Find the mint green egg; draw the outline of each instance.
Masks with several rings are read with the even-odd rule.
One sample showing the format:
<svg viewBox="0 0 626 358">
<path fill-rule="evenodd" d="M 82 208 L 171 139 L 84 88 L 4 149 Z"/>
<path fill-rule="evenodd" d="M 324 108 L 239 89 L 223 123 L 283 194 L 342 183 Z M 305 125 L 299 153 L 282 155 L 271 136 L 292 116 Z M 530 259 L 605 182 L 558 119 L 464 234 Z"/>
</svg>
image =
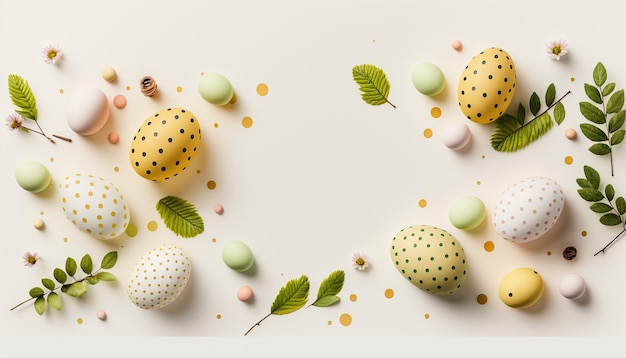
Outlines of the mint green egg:
<svg viewBox="0 0 626 358">
<path fill-rule="evenodd" d="M 250 248 L 244 243 L 240 241 L 234 240 L 226 243 L 222 249 L 222 258 L 225 264 L 230 268 L 236 271 L 240 272 L 244 272 L 250 269 L 254 263 L 254 256 Z"/>
<path fill-rule="evenodd" d="M 435 96 L 441 93 L 445 87 L 445 77 L 441 69 L 437 66 L 428 62 L 424 62 L 414 66 L 412 73 L 412 82 L 415 88 L 421 93 L 428 96 Z"/>
<path fill-rule="evenodd" d="M 454 202 L 449 211 L 449 219 L 452 225 L 461 230 L 471 230 L 479 226 L 484 220 L 486 216 L 486 208 L 482 200 L 474 196 L 467 196 L 461 198 Z"/>
<path fill-rule="evenodd" d="M 33 161 L 25 161 L 17 166 L 15 173 L 15 176 L 18 183 L 22 188 L 30 192 L 37 193 L 46 189 L 49 185 L 51 181 L 51 177 L 47 168 L 41 163 Z"/>
<path fill-rule="evenodd" d="M 202 98 L 208 102 L 220 106 L 228 104 L 232 100 L 234 93 L 233 87 L 229 80 L 220 74 L 216 73 L 207 73 L 200 77 L 198 85 L 198 90 Z"/>
</svg>

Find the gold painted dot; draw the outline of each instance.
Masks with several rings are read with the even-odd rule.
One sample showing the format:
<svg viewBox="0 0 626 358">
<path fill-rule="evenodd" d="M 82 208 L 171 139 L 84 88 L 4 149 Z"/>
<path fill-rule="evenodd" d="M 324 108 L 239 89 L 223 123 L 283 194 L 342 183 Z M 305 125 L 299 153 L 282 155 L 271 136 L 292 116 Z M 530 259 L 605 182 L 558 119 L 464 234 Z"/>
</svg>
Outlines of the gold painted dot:
<svg viewBox="0 0 626 358">
<path fill-rule="evenodd" d="M 130 86 L 126 86 L 126 90 L 129 91 L 131 90 L 131 87 Z"/>
<path fill-rule="evenodd" d="M 68 238 L 66 237 L 64 237 L 63 240 L 64 243 L 68 242 Z"/>
<path fill-rule="evenodd" d="M 547 256 L 551 256 L 552 255 L 551 251 L 548 251 L 546 252 Z"/>
<path fill-rule="evenodd" d="M 477 181 L 476 182 L 477 185 L 481 185 L 481 181 L 479 180 Z"/>
<path fill-rule="evenodd" d="M 352 302 L 356 302 L 357 300 L 357 295 L 355 294 L 351 294 L 349 297 L 350 301 Z"/>
<path fill-rule="evenodd" d="M 212 180 L 211 180 L 207 182 L 207 188 L 210 190 L 214 190 L 216 187 L 216 182 Z"/>
<path fill-rule="evenodd" d="M 248 128 L 252 127 L 253 123 L 253 121 L 251 117 L 250 117 L 247 116 L 242 119 L 242 125 L 244 128 Z"/>
<path fill-rule="evenodd" d="M 352 322 L 352 318 L 350 314 L 344 313 L 345 314 L 341 314 L 339 319 L 340 323 L 344 326 L 349 326 Z"/>
<path fill-rule="evenodd" d="M 44 215 L 44 212 L 42 211 L 40 211 L 40 215 Z"/>
<path fill-rule="evenodd" d="M 427 205 L 427 201 L 424 199 L 420 199 L 418 203 L 419 207 L 421 208 L 425 208 Z"/>
<path fill-rule="evenodd" d="M 130 237 L 134 237 L 136 236 L 138 231 L 137 227 L 133 223 L 129 223 L 125 231 L 128 236 Z"/>
<path fill-rule="evenodd" d="M 433 107 L 430 112 L 431 116 L 434 118 L 439 118 L 441 116 L 442 112 L 440 108 L 438 107 Z"/>
<path fill-rule="evenodd" d="M 581 236 L 586 237 L 587 236 L 587 232 L 583 230 L 581 233 Z"/>
<path fill-rule="evenodd" d="M 221 314 L 217 314 L 216 317 L 217 319 L 221 319 L 222 317 L 222 315 Z"/>
<path fill-rule="evenodd" d="M 424 128 L 423 134 L 425 138 L 431 138 L 433 133 L 432 130 L 433 129 L 427 128 L 425 130 Z"/>
<path fill-rule="evenodd" d="M 211 242 L 212 241 L 214 243 L 218 240 L 216 238 L 212 238 Z"/>
<path fill-rule="evenodd" d="M 201 72 L 200 75 L 203 76 L 205 75 L 205 72 Z"/>
<path fill-rule="evenodd" d="M 119 167 L 115 166 L 114 168 L 114 172 L 119 172 Z"/>
<path fill-rule="evenodd" d="M 218 128 L 219 126 L 219 125 L 216 121 L 214 124 L 214 128 Z"/>
<path fill-rule="evenodd" d="M 571 82 L 575 82 L 575 78 L 573 77 L 571 77 L 570 80 Z"/>
<path fill-rule="evenodd" d="M 485 294 L 479 294 L 477 297 L 477 302 L 482 305 L 487 303 L 488 298 L 487 297 Z"/>
<path fill-rule="evenodd" d="M 564 159 L 565 164 L 570 165 L 573 163 L 573 158 L 570 156 L 566 156 Z"/>
<path fill-rule="evenodd" d="M 394 291 L 391 289 L 386 289 L 384 293 L 384 294 L 386 298 L 390 299 L 394 297 Z"/>
<path fill-rule="evenodd" d="M 259 96 L 266 96 L 268 93 L 268 88 L 267 84 L 263 83 L 259 83 L 256 88 L 256 91 Z"/>
<path fill-rule="evenodd" d="M 153 231 L 157 230 L 158 226 L 158 223 L 155 221 L 149 221 L 147 225 L 148 230 L 153 232 Z"/>
<path fill-rule="evenodd" d="M 484 159 L 485 159 L 485 155 L 482 155 L 481 158 Z"/>
<path fill-rule="evenodd" d="M 64 89 L 60 88 L 62 89 L 59 89 L 59 93 L 62 94 L 64 94 Z"/>
<path fill-rule="evenodd" d="M 199 168 L 197 171 L 196 169 L 196 174 L 200 174 L 201 172 L 201 171 Z"/>
<path fill-rule="evenodd" d="M 82 324 L 83 323 L 83 319 L 82 318 L 78 318 L 77 321 L 78 324 Z"/>
<path fill-rule="evenodd" d="M 494 250 L 495 246 L 493 242 L 491 241 L 486 241 L 484 244 L 484 250 L 488 252 L 492 252 Z"/>
<path fill-rule="evenodd" d="M 55 158 L 54 160 L 54 157 L 50 157 L 49 160 L 50 162 L 54 162 Z"/>
<path fill-rule="evenodd" d="M 328 326 L 332 325 L 332 321 L 328 320 L 327 323 L 327 325 L 330 325 Z"/>
<path fill-rule="evenodd" d="M 425 319 L 429 319 L 430 317 L 430 315 L 429 314 L 425 314 L 424 317 Z"/>
<path fill-rule="evenodd" d="M 176 90 L 178 93 L 182 92 L 183 88 L 181 86 L 177 86 Z"/>
</svg>

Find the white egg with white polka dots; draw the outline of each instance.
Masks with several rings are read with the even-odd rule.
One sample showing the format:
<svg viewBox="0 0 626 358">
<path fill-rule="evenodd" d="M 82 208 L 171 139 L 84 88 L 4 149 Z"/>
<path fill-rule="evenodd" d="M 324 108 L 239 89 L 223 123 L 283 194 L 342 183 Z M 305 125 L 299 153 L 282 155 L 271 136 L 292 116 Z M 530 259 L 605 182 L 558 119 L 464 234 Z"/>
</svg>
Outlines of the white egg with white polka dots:
<svg viewBox="0 0 626 358">
<path fill-rule="evenodd" d="M 58 185 L 62 209 L 68 219 L 81 230 L 100 240 L 108 240 L 120 236 L 127 228 L 130 218 L 129 208 L 123 196 L 113 184 L 99 177 L 88 174 L 72 174 L 64 177 Z"/>
<path fill-rule="evenodd" d="M 137 262 L 130 272 L 128 279 L 127 292 L 130 299 L 138 308 L 153 310 L 160 309 L 170 304 L 180 296 L 187 284 L 189 280 L 191 272 L 191 260 L 182 249 L 172 244 L 165 244 L 151 250 L 139 258 Z"/>
<path fill-rule="evenodd" d="M 564 206 L 564 196 L 561 186 L 552 179 L 544 177 L 532 177 L 520 181 L 509 186 L 498 196 L 492 211 L 492 225 L 497 234 L 506 240 L 518 243 L 527 243 L 540 238 L 554 226 L 562 213 Z"/>
</svg>

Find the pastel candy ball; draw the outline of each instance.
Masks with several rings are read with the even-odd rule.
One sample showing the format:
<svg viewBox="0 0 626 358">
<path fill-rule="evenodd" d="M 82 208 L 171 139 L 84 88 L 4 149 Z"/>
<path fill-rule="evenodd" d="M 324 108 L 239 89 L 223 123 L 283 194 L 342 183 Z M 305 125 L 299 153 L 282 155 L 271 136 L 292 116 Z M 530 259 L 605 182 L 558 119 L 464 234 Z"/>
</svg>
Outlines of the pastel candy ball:
<svg viewBox="0 0 626 358">
<path fill-rule="evenodd" d="M 412 73 L 412 82 L 416 89 L 421 93 L 428 96 L 435 96 L 441 93 L 445 87 L 445 77 L 441 69 L 437 66 L 428 62 L 424 62 L 414 66 Z"/>
<path fill-rule="evenodd" d="M 502 278 L 499 287 L 499 298 L 509 307 L 521 309 L 529 307 L 537 303 L 542 296 L 544 291 L 544 283 L 542 277 L 534 270 L 530 268 L 519 268 L 510 272 Z"/>
<path fill-rule="evenodd" d="M 101 72 L 102 78 L 107 81 L 110 82 L 114 81 L 117 77 L 117 76 L 116 72 L 114 68 L 110 66 L 107 66 L 103 68 Z"/>
<path fill-rule="evenodd" d="M 244 302 L 249 300 L 251 299 L 253 295 L 253 291 L 252 290 L 249 286 L 245 285 L 239 288 L 237 292 L 237 297 L 240 301 Z"/>
<path fill-rule="evenodd" d="M 216 73 L 208 73 L 200 77 L 198 85 L 198 90 L 202 98 L 208 102 L 219 106 L 226 105 L 232 100 L 234 93 L 232 85 L 229 80 L 220 74 Z"/>
<path fill-rule="evenodd" d="M 569 273 L 562 278 L 559 286 L 559 290 L 562 296 L 569 299 L 576 300 L 580 298 L 585 294 L 586 290 L 586 283 L 583 277 L 578 274 L 574 273 Z"/>
<path fill-rule="evenodd" d="M 236 271 L 240 272 L 244 272 L 250 269 L 254 263 L 254 257 L 252 252 L 248 246 L 244 243 L 240 241 L 235 240 L 229 242 L 225 244 L 222 250 L 222 258 L 225 264 L 230 268 Z"/>
<path fill-rule="evenodd" d="M 443 141 L 444 145 L 450 149 L 455 150 L 460 150 L 464 148 L 469 142 L 471 138 L 471 132 L 469 128 L 465 123 L 456 122 L 452 123 L 445 128 L 443 135 Z"/>
<path fill-rule="evenodd" d="M 51 179 L 48 169 L 41 163 L 33 161 L 25 161 L 17 166 L 15 173 L 15 176 L 18 184 L 25 190 L 35 193 L 41 192 L 49 186 Z"/>
<path fill-rule="evenodd" d="M 486 208 L 482 200 L 474 196 L 467 196 L 461 198 L 454 202 L 449 211 L 449 219 L 452 225 L 461 230 L 471 230 L 479 226 L 484 220 L 486 216 Z"/>
</svg>

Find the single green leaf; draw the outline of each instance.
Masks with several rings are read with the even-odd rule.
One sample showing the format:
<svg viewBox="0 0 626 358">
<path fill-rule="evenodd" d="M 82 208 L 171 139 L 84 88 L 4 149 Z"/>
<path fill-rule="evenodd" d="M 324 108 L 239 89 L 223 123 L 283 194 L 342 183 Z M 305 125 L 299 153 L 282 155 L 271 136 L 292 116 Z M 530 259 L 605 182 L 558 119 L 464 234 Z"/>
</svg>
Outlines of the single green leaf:
<svg viewBox="0 0 626 358">
<path fill-rule="evenodd" d="M 520 126 L 524 124 L 525 120 L 525 108 L 521 102 L 520 102 L 518 106 L 517 115 L 517 122 L 518 122 Z"/>
<path fill-rule="evenodd" d="M 89 254 L 85 254 L 82 258 L 80 262 L 80 266 L 84 273 L 88 275 L 92 273 L 93 269 L 93 264 L 91 256 Z"/>
<path fill-rule="evenodd" d="M 333 296 L 338 294 L 342 289 L 345 277 L 345 272 L 342 270 L 337 270 L 330 273 L 328 277 L 322 281 L 318 290 L 317 296 L 317 300 L 325 296 Z"/>
<path fill-rule="evenodd" d="M 624 215 L 626 212 L 626 200 L 622 197 L 621 196 L 617 198 L 615 202 L 617 210 L 620 215 Z"/>
<path fill-rule="evenodd" d="M 54 277 L 59 283 L 63 284 L 65 283 L 67 279 L 67 275 L 64 271 L 59 268 L 55 268 L 53 272 Z"/>
<path fill-rule="evenodd" d="M 506 117 L 502 117 L 496 121 L 496 128 L 491 137 L 491 145 L 496 151 L 503 152 L 513 152 L 525 147 L 547 133 L 553 127 L 553 122 L 549 114 L 546 112 L 527 123 L 522 127 L 518 127 L 517 124 Z"/>
<path fill-rule="evenodd" d="M 359 86 L 362 99 L 367 103 L 373 105 L 381 105 L 387 102 L 395 108 L 395 106 L 388 100 L 390 89 L 390 85 L 383 70 L 371 64 L 363 64 L 352 67 L 352 75 L 354 80 Z"/>
<path fill-rule="evenodd" d="M 17 112 L 21 114 L 26 118 L 37 120 L 38 114 L 36 106 L 36 100 L 28 83 L 28 82 L 18 75 L 10 74 L 8 77 L 8 87 L 11 100 L 14 105 L 20 108 Z"/>
<path fill-rule="evenodd" d="M 604 199 L 604 198 L 603 194 L 599 191 L 591 188 L 582 188 L 577 191 L 581 197 L 583 199 L 590 202 L 596 202 Z"/>
<path fill-rule="evenodd" d="M 609 145 L 602 143 L 597 143 L 589 147 L 589 151 L 597 155 L 605 155 L 610 153 L 611 149 Z"/>
<path fill-rule="evenodd" d="M 115 275 L 109 272 L 100 272 L 94 276 L 100 280 L 103 281 L 116 281 L 117 279 Z"/>
<path fill-rule="evenodd" d="M 75 260 L 73 258 L 69 257 L 66 260 L 65 266 L 65 270 L 69 276 L 73 277 L 75 275 L 77 268 L 77 264 Z"/>
<path fill-rule="evenodd" d="M 579 107 L 581 114 L 588 120 L 597 124 L 602 124 L 606 123 L 606 118 L 604 113 L 599 109 L 592 104 L 588 102 L 580 102 Z"/>
<path fill-rule="evenodd" d="M 44 291 L 42 288 L 38 287 L 35 287 L 31 289 L 30 288 L 29 295 L 34 298 L 44 295 Z"/>
<path fill-rule="evenodd" d="M 559 102 L 554 105 L 553 113 L 555 121 L 555 122 L 559 125 L 564 121 L 566 113 L 565 108 L 561 101 Z"/>
<path fill-rule="evenodd" d="M 331 296 L 324 296 L 317 299 L 312 305 L 318 307 L 327 307 L 337 303 L 340 301 L 340 297 L 333 295 L 329 295 Z"/>
<path fill-rule="evenodd" d="M 601 95 L 599 91 L 596 87 L 586 83 L 584 85 L 584 89 L 586 94 L 589 99 L 598 104 L 602 104 L 603 103 Z"/>
<path fill-rule="evenodd" d="M 610 144 L 613 145 L 617 145 L 621 143 L 624 139 L 626 132 L 625 130 L 619 130 L 613 134 L 610 140 Z"/>
<path fill-rule="evenodd" d="M 553 104 L 556 97 L 556 92 L 554 83 L 551 83 L 548 87 L 545 94 L 545 103 L 548 107 L 552 105 Z"/>
<path fill-rule="evenodd" d="M 101 280 L 95 276 L 87 276 L 85 279 L 86 282 L 92 285 L 98 284 L 97 283 Z"/>
<path fill-rule="evenodd" d="M 622 110 L 610 118 L 609 123 L 609 133 L 612 133 L 618 130 L 623 126 L 626 119 L 626 110 Z"/>
<path fill-rule="evenodd" d="M 52 291 L 53 290 L 55 289 L 55 284 L 53 280 L 47 278 L 43 278 L 41 281 L 44 287 Z"/>
<path fill-rule="evenodd" d="M 597 189 L 593 187 L 593 184 L 586 179 L 581 178 L 577 178 L 576 181 L 581 188 L 588 188 Z"/>
<path fill-rule="evenodd" d="M 610 114 L 611 113 L 617 113 L 622 110 L 622 109 L 624 105 L 624 90 L 622 89 L 613 94 L 609 99 L 607 103 L 606 109 L 606 113 Z"/>
<path fill-rule="evenodd" d="M 601 179 L 598 171 L 591 167 L 592 166 L 584 165 L 583 167 L 583 171 L 586 179 L 591 183 L 593 189 L 599 189 Z"/>
<path fill-rule="evenodd" d="M 102 259 L 100 267 L 103 269 L 109 269 L 113 268 L 117 261 L 118 255 L 117 256 L 117 251 L 113 251 L 108 253 Z"/>
<path fill-rule="evenodd" d="M 272 305 L 270 310 L 271 314 L 282 315 L 291 313 L 303 307 L 307 302 L 310 285 L 307 276 L 303 275 L 300 278 L 289 280 L 286 285 L 281 288 Z"/>
<path fill-rule="evenodd" d="M 87 286 L 82 282 L 75 282 L 68 286 L 69 287 L 65 293 L 73 297 L 79 297 L 83 295 L 87 292 Z"/>
<path fill-rule="evenodd" d="M 541 103 L 538 94 L 535 92 L 533 92 L 530 98 L 529 103 L 529 107 L 531 112 L 533 116 L 536 116 L 540 109 L 541 105 Z"/>
<path fill-rule="evenodd" d="M 594 68 L 593 73 L 593 79 L 596 86 L 600 87 L 606 82 L 607 76 L 607 72 L 604 66 L 601 62 L 598 62 Z"/>
<path fill-rule="evenodd" d="M 608 137 L 606 133 L 604 132 L 599 128 L 591 124 L 587 123 L 581 123 L 580 128 L 582 132 L 588 139 L 592 141 L 597 142 L 607 141 Z"/>
<path fill-rule="evenodd" d="M 61 288 L 61 292 L 66 293 L 67 293 L 68 290 L 71 286 L 71 284 L 63 284 Z"/>
<path fill-rule="evenodd" d="M 61 298 L 60 297 L 57 293 L 52 292 L 48 294 L 47 298 L 47 302 L 49 306 L 57 310 L 61 310 L 62 306 Z"/>
<path fill-rule="evenodd" d="M 192 238 L 204 232 L 204 223 L 202 218 L 198 213 L 194 205 L 181 198 L 173 196 L 167 196 L 161 199 L 160 199 L 156 206 L 157 211 L 167 227 L 178 236 L 185 238 Z"/>
<path fill-rule="evenodd" d="M 40 296 L 35 300 L 34 304 L 34 308 L 39 315 L 42 316 L 46 309 L 46 299 L 43 297 L 45 296 Z"/>
<path fill-rule="evenodd" d="M 595 203 L 589 206 L 590 210 L 596 213 L 605 213 L 610 212 L 613 208 L 609 205 L 605 203 Z"/>
<path fill-rule="evenodd" d="M 615 195 L 615 191 L 613 185 L 609 184 L 607 186 L 606 184 L 605 191 L 606 199 L 610 201 L 612 201 Z"/>
<path fill-rule="evenodd" d="M 601 216 L 599 220 L 602 224 L 609 226 L 613 226 L 620 225 L 622 222 L 621 217 L 617 215 L 612 213 L 608 213 Z"/>
<path fill-rule="evenodd" d="M 612 93 L 616 86 L 617 85 L 613 82 L 609 83 L 602 89 L 602 94 L 604 97 L 608 96 Z"/>
</svg>

